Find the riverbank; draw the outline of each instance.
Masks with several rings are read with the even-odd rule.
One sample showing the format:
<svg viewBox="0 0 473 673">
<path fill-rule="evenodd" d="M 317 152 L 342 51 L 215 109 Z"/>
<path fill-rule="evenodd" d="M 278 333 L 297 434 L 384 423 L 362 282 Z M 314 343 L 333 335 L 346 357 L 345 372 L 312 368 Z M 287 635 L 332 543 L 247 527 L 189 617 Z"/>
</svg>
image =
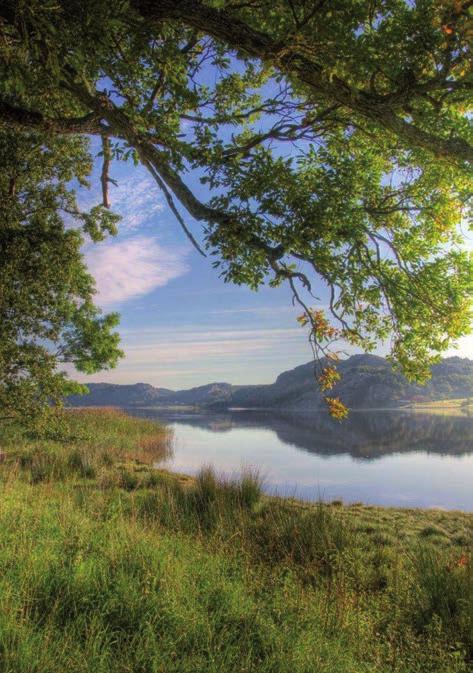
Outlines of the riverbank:
<svg viewBox="0 0 473 673">
<path fill-rule="evenodd" d="M 151 467 L 172 449 L 166 429 L 112 410 L 83 410 L 67 415 L 67 428 L 58 422 L 47 438 L 33 437 L 15 427 L 4 428 L 1 439 L 0 564 L 0 672 L 33 672 L 178 671 L 298 673 L 438 672 L 467 673 L 473 657 L 473 569 L 470 562 L 473 515 L 460 512 L 390 509 L 337 503 L 316 505 L 264 496 L 257 476 L 248 474 L 236 481 L 221 481 L 209 469 L 193 479 Z"/>
</svg>

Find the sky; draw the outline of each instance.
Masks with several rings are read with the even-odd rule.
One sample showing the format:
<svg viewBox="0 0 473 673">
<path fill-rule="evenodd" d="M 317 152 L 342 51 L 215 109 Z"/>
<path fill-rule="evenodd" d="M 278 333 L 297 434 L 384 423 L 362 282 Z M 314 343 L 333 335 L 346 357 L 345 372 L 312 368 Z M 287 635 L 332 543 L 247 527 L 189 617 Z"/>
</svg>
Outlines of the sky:
<svg viewBox="0 0 473 673">
<path fill-rule="evenodd" d="M 87 244 L 84 250 L 87 264 L 96 281 L 97 289 L 96 302 L 105 312 L 116 311 L 121 315 L 119 331 L 125 356 L 117 368 L 90 376 L 78 375 L 80 381 L 124 383 L 146 382 L 156 386 L 178 389 L 220 380 L 237 384 L 270 382 L 282 371 L 308 361 L 311 355 L 306 333 L 295 321 L 301 311 L 292 306 L 289 289 L 263 288 L 256 292 L 224 282 L 211 266 L 212 259 L 201 257 L 188 241 L 151 178 L 143 168 L 117 164 L 112 174 L 118 181 L 118 188 L 110 187 L 111 208 L 122 216 L 117 235 L 97 244 Z M 86 197 L 88 206 L 100 200 L 99 190 L 94 190 Z M 193 232 L 198 235 L 198 224 Z"/>
<path fill-rule="evenodd" d="M 212 258 L 202 258 L 191 245 L 167 205 L 158 187 L 145 169 L 129 163 L 117 162 L 112 165 L 111 176 L 119 186 L 110 185 L 111 208 L 122 216 L 117 235 L 97 244 L 87 243 L 84 248 L 86 261 L 97 285 L 96 303 L 106 312 L 117 311 L 121 316 L 119 331 L 125 356 L 116 368 L 89 376 L 81 374 L 73 375 L 82 382 L 104 382 L 126 384 L 141 382 L 172 389 L 182 389 L 217 381 L 239 384 L 271 383 L 280 372 L 311 360 L 311 352 L 307 339 L 307 332 L 295 321 L 301 310 L 292 306 L 289 288 L 264 288 L 257 291 L 225 283 L 211 266 Z M 90 191 L 79 191 L 79 202 L 82 207 L 89 207 L 101 201 L 97 164 Z M 473 358 L 473 336 L 462 341 L 458 350 L 449 353 Z M 198 239 L 199 225 L 184 213 L 187 223 Z M 186 180 L 192 189 L 200 189 L 191 175 Z M 322 288 L 314 288 L 323 303 L 326 296 Z M 387 348 L 380 346 L 377 353 L 384 354 Z M 357 351 L 346 348 L 347 354 Z"/>
</svg>

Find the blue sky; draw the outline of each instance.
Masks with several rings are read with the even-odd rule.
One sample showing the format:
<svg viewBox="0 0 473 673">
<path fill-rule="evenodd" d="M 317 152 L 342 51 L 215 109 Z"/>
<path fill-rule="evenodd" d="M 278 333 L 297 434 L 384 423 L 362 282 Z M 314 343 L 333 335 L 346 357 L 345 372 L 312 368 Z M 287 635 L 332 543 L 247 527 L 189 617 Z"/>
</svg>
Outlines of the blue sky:
<svg viewBox="0 0 473 673">
<path fill-rule="evenodd" d="M 242 383 L 270 382 L 279 372 L 311 359 L 306 333 L 297 325 L 296 318 L 300 311 L 293 307 L 288 288 L 263 288 L 257 292 L 223 282 L 211 265 L 212 259 L 201 257 L 190 244 L 169 209 L 160 191 L 144 168 L 115 162 L 111 175 L 119 184 L 110 188 L 111 207 L 122 216 L 118 235 L 98 244 L 87 244 L 84 250 L 88 266 L 97 283 L 96 303 L 106 311 L 118 311 L 121 316 L 119 331 L 126 356 L 116 369 L 89 376 L 77 375 L 81 381 L 102 381 L 120 383 L 146 382 L 162 387 L 183 388 L 215 381 Z M 94 186 L 90 192 L 79 191 L 79 201 L 84 206 L 94 205 L 101 199 L 97 180 L 93 180 Z M 194 233 L 198 236 L 200 225 L 195 224 Z M 192 227 L 192 220 L 186 217 L 188 224 Z"/>
<path fill-rule="evenodd" d="M 125 356 L 116 369 L 89 376 L 77 375 L 82 382 L 145 383 L 176 389 L 199 385 L 214 381 L 227 381 L 235 384 L 272 382 L 280 372 L 310 360 L 311 354 L 306 333 L 295 321 L 301 310 L 292 306 L 289 288 L 261 288 L 258 292 L 224 283 L 211 266 L 211 259 L 203 259 L 189 243 L 169 209 L 159 189 L 144 168 L 119 162 L 114 164 L 111 175 L 118 183 L 118 187 L 110 186 L 111 207 L 122 216 L 118 235 L 98 244 L 87 244 L 84 250 L 88 265 L 97 282 L 97 304 L 107 311 L 118 311 L 121 315 L 120 333 Z M 98 179 L 93 179 L 92 191 L 79 191 L 79 202 L 84 206 L 96 205 L 101 199 Z M 473 357 L 473 337 L 461 342 L 457 355 Z M 184 213 L 187 222 L 198 238 L 199 226 Z M 194 177 L 186 176 L 189 186 L 199 191 Z M 322 288 L 315 288 L 323 305 L 325 294 Z"/>
</svg>

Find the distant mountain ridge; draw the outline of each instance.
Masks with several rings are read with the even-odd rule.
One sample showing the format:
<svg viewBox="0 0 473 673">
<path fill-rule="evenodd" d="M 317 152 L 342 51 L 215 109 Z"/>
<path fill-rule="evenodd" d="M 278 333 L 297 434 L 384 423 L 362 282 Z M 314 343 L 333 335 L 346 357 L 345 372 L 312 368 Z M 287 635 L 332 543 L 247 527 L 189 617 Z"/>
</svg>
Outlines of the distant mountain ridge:
<svg viewBox="0 0 473 673">
<path fill-rule="evenodd" d="M 175 391 L 142 383 L 127 385 L 102 383 L 88 384 L 90 394 L 83 396 L 71 396 L 68 401 L 73 406 L 167 407 L 174 406 L 191 406 L 223 409 L 231 407 L 283 409 L 293 411 L 309 411 L 322 407 L 323 401 L 314 379 L 313 361 L 280 374 L 274 383 L 263 385 L 233 385 L 222 381 L 184 390 Z M 369 354 L 352 355 L 338 364 L 342 378 L 330 395 L 341 397 L 346 405 L 354 409 L 395 408 L 409 402 L 457 398 L 473 396 L 473 360 L 457 357 L 446 358 L 432 368 L 432 379 L 424 386 L 412 385 L 400 374 L 394 371 L 387 359 Z"/>
</svg>

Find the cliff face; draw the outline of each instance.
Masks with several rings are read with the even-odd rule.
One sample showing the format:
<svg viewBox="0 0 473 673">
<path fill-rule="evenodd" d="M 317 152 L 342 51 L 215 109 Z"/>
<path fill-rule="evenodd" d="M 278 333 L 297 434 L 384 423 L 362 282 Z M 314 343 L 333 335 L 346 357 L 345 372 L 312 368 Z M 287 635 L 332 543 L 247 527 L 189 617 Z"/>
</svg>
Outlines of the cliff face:
<svg viewBox="0 0 473 673">
<path fill-rule="evenodd" d="M 80 406 L 104 406 L 108 405 L 136 407 L 157 406 L 183 406 L 273 408 L 302 411 L 318 409 L 323 403 L 315 382 L 313 363 L 310 362 L 280 374 L 274 383 L 268 385 L 236 386 L 226 383 L 214 383 L 186 390 L 174 391 L 141 383 L 133 385 L 89 384 L 90 394 L 82 397 L 76 395 L 68 399 L 70 404 Z M 410 383 L 393 369 L 385 359 L 377 356 L 363 354 L 353 356 L 339 363 L 338 368 L 343 377 L 330 395 L 340 396 L 349 407 L 356 409 L 395 407 L 412 400 L 432 400 L 473 396 L 473 361 L 457 357 L 448 358 L 433 367 L 431 380 L 424 386 L 418 386 Z"/>
</svg>

